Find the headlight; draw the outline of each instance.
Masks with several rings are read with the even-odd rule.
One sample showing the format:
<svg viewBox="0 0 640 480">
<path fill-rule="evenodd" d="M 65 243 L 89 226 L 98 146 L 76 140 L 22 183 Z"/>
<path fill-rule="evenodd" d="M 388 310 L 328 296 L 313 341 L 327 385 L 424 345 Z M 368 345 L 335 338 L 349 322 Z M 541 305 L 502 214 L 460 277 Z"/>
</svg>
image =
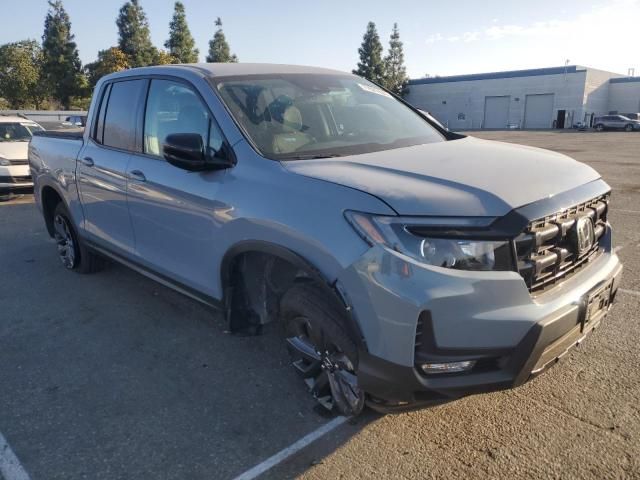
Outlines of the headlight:
<svg viewBox="0 0 640 480">
<path fill-rule="evenodd" d="M 10 166 L 11 164 L 11 162 L 9 160 L 2 156 L 0 156 L 0 166 Z"/>
<path fill-rule="evenodd" d="M 427 264 L 450 269 L 481 271 L 511 271 L 515 269 L 512 252 L 512 245 L 509 239 L 482 238 L 482 233 L 494 219 L 489 217 L 432 218 L 376 216 L 357 212 L 348 211 L 345 215 L 349 222 L 371 246 L 379 244 Z"/>
</svg>

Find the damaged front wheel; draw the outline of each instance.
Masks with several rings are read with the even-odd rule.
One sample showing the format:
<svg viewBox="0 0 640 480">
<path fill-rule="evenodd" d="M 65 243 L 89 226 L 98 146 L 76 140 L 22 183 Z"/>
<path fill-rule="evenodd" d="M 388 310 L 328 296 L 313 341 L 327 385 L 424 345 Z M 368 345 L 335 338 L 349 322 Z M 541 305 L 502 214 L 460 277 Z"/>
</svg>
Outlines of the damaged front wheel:
<svg viewBox="0 0 640 480">
<path fill-rule="evenodd" d="M 357 374 L 357 347 L 344 329 L 345 320 L 341 311 L 334 307 L 333 302 L 317 287 L 309 283 L 299 283 L 288 290 L 282 298 L 280 311 L 283 318 L 287 345 L 293 365 L 304 380 L 313 396 L 325 409 L 349 416 L 358 415 L 364 407 L 365 393 L 358 387 Z"/>
</svg>

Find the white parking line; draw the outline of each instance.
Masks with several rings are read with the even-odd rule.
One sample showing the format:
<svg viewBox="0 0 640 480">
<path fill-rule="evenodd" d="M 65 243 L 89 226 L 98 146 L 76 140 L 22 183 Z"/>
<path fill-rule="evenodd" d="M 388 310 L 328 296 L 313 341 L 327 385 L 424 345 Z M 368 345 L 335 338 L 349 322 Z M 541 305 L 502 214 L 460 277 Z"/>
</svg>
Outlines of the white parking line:
<svg viewBox="0 0 640 480">
<path fill-rule="evenodd" d="M 640 214 L 640 211 L 632 210 L 619 209 L 615 209 L 614 212 L 626 213 L 631 214 Z"/>
<path fill-rule="evenodd" d="M 619 287 L 618 291 L 623 293 L 631 295 L 640 297 L 640 291 L 631 290 L 620 288 Z"/>
<path fill-rule="evenodd" d="M 0 472 L 5 480 L 30 480 L 29 476 L 22 466 L 10 447 L 2 433 L 0 433 Z"/>
<path fill-rule="evenodd" d="M 346 422 L 349 418 L 340 416 L 335 418 L 297 441 L 288 447 L 236 477 L 234 480 L 253 480 L 259 476 L 304 448 L 313 442 L 341 425 Z"/>
</svg>

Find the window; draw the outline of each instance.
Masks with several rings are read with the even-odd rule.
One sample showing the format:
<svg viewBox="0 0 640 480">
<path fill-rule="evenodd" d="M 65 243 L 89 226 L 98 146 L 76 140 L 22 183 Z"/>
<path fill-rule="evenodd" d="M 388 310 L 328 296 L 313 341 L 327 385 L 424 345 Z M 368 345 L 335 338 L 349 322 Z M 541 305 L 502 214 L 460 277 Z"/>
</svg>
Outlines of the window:
<svg viewBox="0 0 640 480">
<path fill-rule="evenodd" d="M 145 117 L 144 130 L 144 152 L 153 155 L 162 156 L 162 147 L 167 136 L 174 133 L 196 133 L 201 135 L 205 147 L 209 147 L 216 151 L 220 149 L 224 137 L 199 97 L 190 87 L 182 83 L 168 80 L 152 80 L 148 95 Z"/>
<path fill-rule="evenodd" d="M 338 75 L 283 74 L 229 77 L 220 77 L 217 82 L 217 89 L 237 122 L 252 142 L 265 157 L 276 159 L 294 159 L 349 155 L 386 150 L 414 145 L 445 141 L 444 137 L 423 118 L 382 89 L 367 81 L 358 77 Z"/>
<path fill-rule="evenodd" d="M 130 80 L 126 81 L 115 82 L 111 86 L 111 91 L 109 95 L 104 120 L 103 145 L 132 151 L 136 150 L 136 137 L 137 117 L 136 113 L 137 107 L 145 86 L 145 80 Z"/>
<path fill-rule="evenodd" d="M 109 83 L 104 89 L 100 101 L 98 113 L 95 118 L 92 138 L 97 142 L 101 144 L 103 143 L 103 133 L 105 112 L 111 86 Z"/>
<path fill-rule="evenodd" d="M 28 142 L 31 138 L 34 131 L 44 130 L 36 124 L 31 122 L 26 121 L 24 122 L 0 122 L 0 142 Z"/>
</svg>

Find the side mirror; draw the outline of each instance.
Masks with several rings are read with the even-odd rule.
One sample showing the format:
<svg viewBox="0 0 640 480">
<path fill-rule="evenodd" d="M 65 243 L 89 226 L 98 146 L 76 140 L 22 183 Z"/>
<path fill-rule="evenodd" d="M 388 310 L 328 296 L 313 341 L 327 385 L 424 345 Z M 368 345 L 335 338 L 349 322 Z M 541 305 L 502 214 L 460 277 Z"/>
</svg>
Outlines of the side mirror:
<svg viewBox="0 0 640 480">
<path fill-rule="evenodd" d="M 209 148 L 205 149 L 203 139 L 201 135 L 196 133 L 175 133 L 167 136 L 163 145 L 163 154 L 167 162 L 179 168 L 190 171 L 206 171 L 223 169 L 228 168 L 234 165 L 232 156 L 225 144 L 219 151 L 212 151 Z"/>
</svg>

